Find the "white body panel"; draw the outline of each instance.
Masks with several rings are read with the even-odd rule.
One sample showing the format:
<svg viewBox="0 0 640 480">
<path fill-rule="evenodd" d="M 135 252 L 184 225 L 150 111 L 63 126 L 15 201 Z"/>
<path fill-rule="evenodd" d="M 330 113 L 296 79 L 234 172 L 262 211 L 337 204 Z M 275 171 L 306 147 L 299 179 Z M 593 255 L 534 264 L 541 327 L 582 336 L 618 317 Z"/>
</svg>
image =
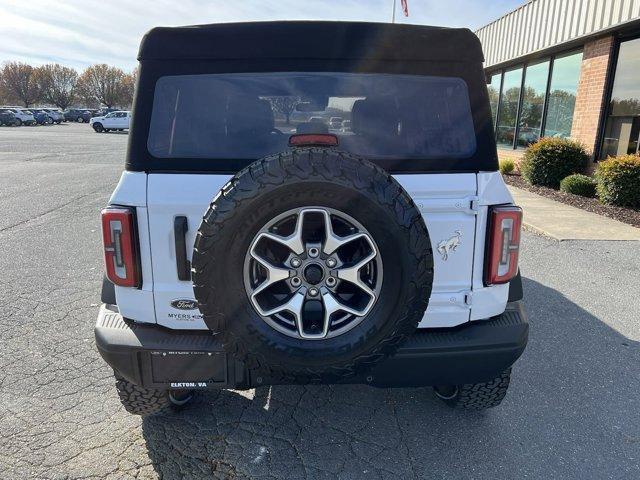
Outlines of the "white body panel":
<svg viewBox="0 0 640 480">
<path fill-rule="evenodd" d="M 419 326 L 423 328 L 451 327 L 473 320 L 485 319 L 505 311 L 509 285 L 484 287 L 482 279 L 488 205 L 512 203 L 512 199 L 498 172 L 484 173 L 396 175 L 396 178 L 413 198 L 422 214 L 430 234 L 434 255 L 434 284 L 428 308 Z M 139 232 L 141 245 L 143 285 L 141 290 L 116 288 L 116 297 L 123 316 L 139 321 L 154 322 L 173 329 L 207 329 L 198 310 L 179 310 L 171 306 L 171 302 L 178 299 L 194 299 L 191 281 L 179 281 L 177 273 L 173 224 L 176 216 L 187 216 L 188 230 L 186 235 L 187 255 L 190 261 L 195 237 L 203 215 L 214 196 L 231 177 L 230 175 L 124 173 L 110 203 L 137 207 Z"/>
<path fill-rule="evenodd" d="M 101 123 L 105 129 L 129 129 L 131 117 L 131 113 L 127 111 L 115 111 L 108 114 L 104 116 L 98 117 L 92 117 L 90 120 L 90 125 L 93 125 L 95 123 Z"/>
<path fill-rule="evenodd" d="M 477 241 L 475 247 L 473 274 L 473 291 L 470 320 L 479 320 L 486 319 L 504 312 L 508 297 L 509 284 L 485 287 L 483 281 L 485 242 L 487 231 L 487 214 L 489 205 L 513 204 L 513 198 L 506 186 L 500 172 L 482 172 L 477 175 L 478 185 L 478 211 L 476 235 Z"/>
<path fill-rule="evenodd" d="M 178 281 L 173 224 L 175 216 L 184 215 L 188 220 L 188 230 L 186 235 L 187 255 L 190 262 L 197 231 L 206 209 L 215 195 L 228 180 L 230 175 L 148 174 L 148 209 L 153 259 L 155 308 L 157 322 L 170 328 L 187 329 L 207 329 L 198 310 L 179 310 L 169 305 L 175 299 L 195 299 L 191 281 Z"/>
<path fill-rule="evenodd" d="M 152 253 L 149 234 L 147 207 L 147 175 L 142 172 L 124 172 L 109 201 L 109 205 L 118 205 L 136 207 L 137 226 L 140 245 L 140 257 L 142 284 L 140 289 L 120 287 L 115 287 L 116 300 L 120 313 L 127 318 L 146 323 L 155 323 L 156 319 L 155 312 L 153 285 L 154 287 L 151 257 Z"/>
<path fill-rule="evenodd" d="M 446 327 L 458 325 L 469 321 L 470 307 L 464 302 L 471 292 L 475 229 L 476 223 L 475 212 L 471 208 L 477 190 L 475 174 L 416 174 L 411 175 L 399 175 L 395 177 L 410 195 L 420 210 L 430 235 L 434 256 L 434 282 L 428 308 L 419 327 Z M 438 251 L 438 244 L 459 236 L 459 246 L 453 251 L 443 254 Z"/>
</svg>

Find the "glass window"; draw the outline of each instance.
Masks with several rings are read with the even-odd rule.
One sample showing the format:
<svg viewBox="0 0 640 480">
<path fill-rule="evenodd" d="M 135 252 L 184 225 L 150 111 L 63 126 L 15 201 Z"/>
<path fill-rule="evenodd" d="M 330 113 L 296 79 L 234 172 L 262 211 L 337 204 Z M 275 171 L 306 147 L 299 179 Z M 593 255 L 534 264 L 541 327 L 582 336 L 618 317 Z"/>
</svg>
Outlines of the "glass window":
<svg viewBox="0 0 640 480">
<path fill-rule="evenodd" d="M 551 137 L 561 137 L 566 138 L 570 136 L 572 126 L 577 90 L 582 60 L 582 52 L 579 52 L 555 58 L 553 65 L 544 135 Z"/>
<path fill-rule="evenodd" d="M 491 108 L 492 118 L 494 129 L 496 124 L 496 116 L 498 107 L 498 103 L 500 90 L 500 86 L 502 75 L 501 73 L 496 73 L 490 77 L 490 82 L 487 86 L 488 90 L 488 94 Z"/>
<path fill-rule="evenodd" d="M 255 159 L 287 149 L 290 134 L 333 134 L 338 137 L 340 148 L 370 158 L 408 159 L 413 158 L 468 158 L 475 152 L 476 138 L 466 82 L 459 78 L 408 75 L 295 72 L 279 73 L 227 74 L 169 76 L 160 78 L 156 83 L 148 144 L 149 152 L 158 158 Z"/>
<path fill-rule="evenodd" d="M 516 124 L 516 119 L 520 94 L 522 78 L 522 68 L 505 72 L 500 100 L 500 105 L 498 115 L 498 125 L 496 129 L 497 140 L 498 145 L 509 146 L 513 146 L 515 136 Z"/>
<path fill-rule="evenodd" d="M 545 100 L 548 77 L 549 65 L 549 60 L 538 63 L 528 65 L 525 72 L 525 79 L 522 103 L 519 120 L 518 147 L 526 147 L 535 142 L 539 139 Z"/>
<path fill-rule="evenodd" d="M 621 43 L 619 51 L 609 109 L 609 116 L 606 124 L 604 140 L 601 151 L 601 158 L 625 154 L 639 154 L 640 120 L 640 82 L 637 77 L 640 70 L 640 38 Z"/>
</svg>

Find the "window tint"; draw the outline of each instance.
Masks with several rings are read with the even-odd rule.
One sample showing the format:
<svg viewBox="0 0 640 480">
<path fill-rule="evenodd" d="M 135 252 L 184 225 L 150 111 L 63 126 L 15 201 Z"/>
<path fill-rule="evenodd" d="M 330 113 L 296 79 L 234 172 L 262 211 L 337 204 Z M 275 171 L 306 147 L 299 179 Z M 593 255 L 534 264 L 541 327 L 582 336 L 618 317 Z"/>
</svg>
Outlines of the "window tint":
<svg viewBox="0 0 640 480">
<path fill-rule="evenodd" d="M 504 77 L 500 101 L 500 106 L 498 114 L 497 141 L 498 145 L 513 145 L 515 135 L 516 123 L 522 78 L 522 68 L 505 72 Z"/>
<path fill-rule="evenodd" d="M 298 133 L 330 133 L 338 136 L 341 149 L 372 158 L 467 158 L 475 152 L 476 140 L 466 82 L 457 78 L 404 75 L 334 73 L 276 73 L 169 76 L 160 78 L 156 84 L 147 150 L 157 158 L 255 159 L 286 149 L 290 135 Z"/>
<path fill-rule="evenodd" d="M 608 118 L 605 130 L 605 135 L 601 153 L 601 158 L 625 154 L 636 154 L 640 152 L 640 83 L 637 78 L 640 70 L 640 38 L 621 43 L 615 73 Z"/>
<path fill-rule="evenodd" d="M 554 59 L 547 112 L 547 116 L 544 135 L 552 137 L 570 137 L 576 98 L 578 81 L 579 81 L 582 58 L 582 52 L 559 57 Z"/>
<path fill-rule="evenodd" d="M 519 120 L 518 147 L 526 147 L 539 139 L 543 113 L 546 89 L 548 79 L 549 61 L 545 61 L 540 63 L 528 65 L 526 69 L 522 103 Z"/>
</svg>

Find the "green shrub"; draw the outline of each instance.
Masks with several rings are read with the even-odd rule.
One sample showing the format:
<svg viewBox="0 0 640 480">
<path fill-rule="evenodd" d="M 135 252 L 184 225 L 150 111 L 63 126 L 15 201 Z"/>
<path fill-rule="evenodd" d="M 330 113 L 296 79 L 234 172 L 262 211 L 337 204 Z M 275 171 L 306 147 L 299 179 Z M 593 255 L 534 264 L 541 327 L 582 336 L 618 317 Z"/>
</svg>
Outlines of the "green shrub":
<svg viewBox="0 0 640 480">
<path fill-rule="evenodd" d="M 560 190 L 564 192 L 591 198 L 596 196 L 596 181 L 591 177 L 581 174 L 574 174 L 566 177 L 560 182 Z"/>
<path fill-rule="evenodd" d="M 512 174 L 515 169 L 515 162 L 511 159 L 504 159 L 499 161 L 499 169 L 502 174 L 505 175 Z"/>
<path fill-rule="evenodd" d="M 558 189 L 562 179 L 569 175 L 582 172 L 586 167 L 589 157 L 583 146 L 577 142 L 560 138 L 544 138 L 529 147 L 526 151 L 520 164 L 520 171 L 525 180 L 532 185 L 540 185 Z"/>
<path fill-rule="evenodd" d="M 630 155 L 625 155 L 617 157 L 613 157 L 599 163 L 596 170 L 595 176 L 598 184 L 597 189 L 598 196 L 603 203 L 632 208 L 636 209 L 640 208 L 640 156 Z"/>
</svg>

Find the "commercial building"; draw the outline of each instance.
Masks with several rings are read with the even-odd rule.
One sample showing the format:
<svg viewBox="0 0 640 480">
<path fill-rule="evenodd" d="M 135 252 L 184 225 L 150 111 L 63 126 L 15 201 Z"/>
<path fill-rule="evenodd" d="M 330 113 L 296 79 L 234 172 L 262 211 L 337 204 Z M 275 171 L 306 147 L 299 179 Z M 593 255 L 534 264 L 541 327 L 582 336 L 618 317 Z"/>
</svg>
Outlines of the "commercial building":
<svg viewBox="0 0 640 480">
<path fill-rule="evenodd" d="M 524 148 L 542 136 L 573 138 L 583 143 L 596 161 L 614 154 L 639 153 L 640 123 L 640 0 L 531 0 L 477 31 L 485 52 L 487 79 L 500 157 L 520 158 Z"/>
</svg>

